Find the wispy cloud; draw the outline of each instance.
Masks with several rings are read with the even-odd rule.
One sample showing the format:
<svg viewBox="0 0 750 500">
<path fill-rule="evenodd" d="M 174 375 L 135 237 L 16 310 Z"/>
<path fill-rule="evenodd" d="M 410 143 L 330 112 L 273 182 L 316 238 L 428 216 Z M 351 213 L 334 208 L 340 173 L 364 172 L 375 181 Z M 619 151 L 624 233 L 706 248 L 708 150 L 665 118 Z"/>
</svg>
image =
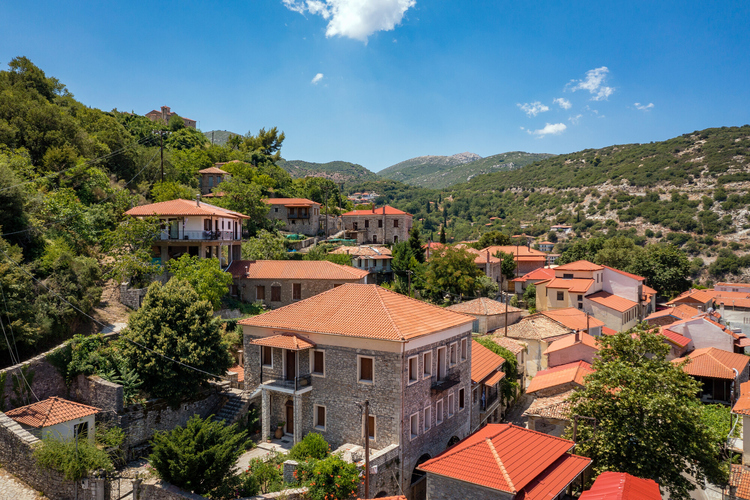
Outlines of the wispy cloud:
<svg viewBox="0 0 750 500">
<path fill-rule="evenodd" d="M 313 78 L 311 81 L 311 84 L 315 85 L 321 81 L 324 77 L 325 76 L 321 73 L 317 73 Z"/>
<path fill-rule="evenodd" d="M 544 128 L 532 131 L 533 130 L 528 130 L 528 133 L 540 137 L 544 137 L 547 135 L 558 135 L 565 131 L 568 127 L 562 123 L 553 124 L 547 123 Z"/>
<path fill-rule="evenodd" d="M 416 5 L 416 0 L 282 0 L 283 5 L 290 10 L 304 15 L 307 12 L 314 15 L 319 15 L 328 21 L 326 32 L 326 37 L 342 36 L 362 41 L 366 43 L 369 36 L 376 32 L 393 30 L 401 22 L 406 11 Z"/>
<path fill-rule="evenodd" d="M 607 100 L 610 95 L 614 92 L 615 88 L 604 85 L 608 75 L 609 71 L 605 65 L 601 67 L 587 71 L 584 79 L 580 80 L 573 80 L 568 84 L 574 86 L 570 87 L 570 91 L 585 90 L 589 91 L 592 96 L 592 100 L 598 101 L 603 100 Z"/>
<path fill-rule="evenodd" d="M 639 110 L 646 111 L 651 109 L 654 108 L 654 104 L 652 103 L 650 103 L 646 105 L 644 105 L 640 103 L 635 103 L 634 106 Z"/>
<path fill-rule="evenodd" d="M 574 125 L 577 125 L 579 122 L 583 115 L 581 114 L 577 114 L 579 115 L 571 116 L 567 119 Z"/>
<path fill-rule="evenodd" d="M 563 98 L 555 98 L 552 103 L 558 104 L 562 109 L 566 110 L 571 109 L 572 105 L 569 100 L 567 100 Z"/>
<path fill-rule="evenodd" d="M 533 102 L 521 104 L 519 103 L 516 105 L 530 117 L 536 116 L 540 113 L 548 111 L 549 107 L 545 105 L 538 101 Z"/>
</svg>

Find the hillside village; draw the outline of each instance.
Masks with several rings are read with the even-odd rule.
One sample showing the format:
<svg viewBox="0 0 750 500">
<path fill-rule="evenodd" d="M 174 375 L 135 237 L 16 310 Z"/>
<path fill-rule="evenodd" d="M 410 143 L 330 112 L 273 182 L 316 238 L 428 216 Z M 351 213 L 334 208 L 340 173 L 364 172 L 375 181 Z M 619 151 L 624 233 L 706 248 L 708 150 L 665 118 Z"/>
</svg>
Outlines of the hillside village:
<svg viewBox="0 0 750 500">
<path fill-rule="evenodd" d="M 617 147 L 562 156 L 540 155 L 488 174 L 472 174 L 468 182 L 428 190 L 369 175 L 354 182 L 341 175 L 318 175 L 313 164 L 282 160 L 284 133 L 276 128 L 223 137 L 219 145 L 166 105 L 143 114 L 87 108 L 27 58 L 16 58 L 1 75 L 0 123 L 1 289 L 4 368 L 0 370 L 0 495 L 18 483 L 53 500 L 303 498 L 318 499 L 685 499 L 709 490 L 723 498 L 750 498 L 750 347 L 750 243 L 747 232 L 749 126 L 699 131 L 665 143 Z M 634 176 L 620 155 L 696 155 L 696 140 L 708 155 L 667 165 L 655 160 Z M 331 162 L 344 172 L 359 171 L 353 163 Z M 552 175 L 565 164 L 573 175 Z M 456 161 L 479 160 L 467 152 Z"/>
</svg>

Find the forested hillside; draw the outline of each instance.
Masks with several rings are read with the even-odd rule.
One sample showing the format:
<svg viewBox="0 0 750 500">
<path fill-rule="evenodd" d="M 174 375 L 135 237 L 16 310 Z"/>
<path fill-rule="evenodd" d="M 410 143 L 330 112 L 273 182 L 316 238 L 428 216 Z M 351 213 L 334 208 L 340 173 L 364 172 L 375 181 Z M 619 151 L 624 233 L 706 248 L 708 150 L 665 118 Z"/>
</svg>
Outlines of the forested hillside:
<svg viewBox="0 0 750 500">
<path fill-rule="evenodd" d="M 309 176 L 322 177 L 330 179 L 337 183 L 343 183 L 358 182 L 377 179 L 377 175 L 358 164 L 342 161 L 334 161 L 326 163 L 320 163 L 308 162 L 300 160 L 279 160 L 278 165 L 285 170 L 294 178 L 303 178 Z"/>
</svg>

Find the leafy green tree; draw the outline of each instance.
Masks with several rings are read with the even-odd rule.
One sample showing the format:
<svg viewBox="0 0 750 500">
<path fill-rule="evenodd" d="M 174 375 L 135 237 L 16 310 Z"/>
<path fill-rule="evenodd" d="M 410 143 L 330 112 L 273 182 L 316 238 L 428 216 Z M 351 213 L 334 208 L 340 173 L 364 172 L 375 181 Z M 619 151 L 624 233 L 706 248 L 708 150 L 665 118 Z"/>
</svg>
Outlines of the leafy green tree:
<svg viewBox="0 0 750 500">
<path fill-rule="evenodd" d="M 148 277 L 161 272 L 161 265 L 154 262 L 152 254 L 152 246 L 160 238 L 161 230 L 161 222 L 155 217 L 138 218 L 134 217 L 126 217 L 117 228 L 105 235 L 103 249 L 110 258 L 105 275 L 119 283 L 130 279 L 131 284 L 140 284 L 146 281 Z"/>
<path fill-rule="evenodd" d="M 70 481 L 78 481 L 88 476 L 90 472 L 101 469 L 108 471 L 114 471 L 113 463 L 106 451 L 100 449 L 86 439 L 69 439 L 65 440 L 54 437 L 47 437 L 42 439 L 42 444 L 34 450 L 33 454 L 37 464 L 42 468 L 56 471 L 62 474 L 64 478 Z"/>
<path fill-rule="evenodd" d="M 477 245 L 477 249 L 482 249 L 486 248 L 490 246 L 501 246 L 510 245 L 510 238 L 505 234 L 499 231 L 491 231 L 481 235 Z"/>
<path fill-rule="evenodd" d="M 313 470 L 312 479 L 308 486 L 310 498 L 313 500 L 347 499 L 352 497 L 357 490 L 360 482 L 359 470 L 356 464 L 345 462 L 339 455 L 331 455 L 326 458 L 317 462 Z"/>
<path fill-rule="evenodd" d="M 666 358 L 669 350 L 662 337 L 648 330 L 638 329 L 599 338 L 601 349 L 593 365 L 595 372 L 587 376 L 584 387 L 571 396 L 571 415 L 580 415 L 596 419 L 596 425 L 586 420 L 579 420 L 576 453 L 592 458 L 595 472 L 611 471 L 624 472 L 640 477 L 652 478 L 668 491 L 670 498 L 687 499 L 695 487 L 685 475 L 691 475 L 701 487 L 708 481 L 715 484 L 725 484 L 728 478 L 726 463 L 719 462 L 720 443 L 711 429 L 704 421 L 698 399 L 699 383 Z"/>
<path fill-rule="evenodd" d="M 262 229 L 255 237 L 250 239 L 242 244 L 242 257 L 246 260 L 285 260 L 287 255 L 284 238 L 278 235 Z"/>
<path fill-rule="evenodd" d="M 171 133 L 165 140 L 165 145 L 176 151 L 183 150 L 197 149 L 202 147 L 208 143 L 206 136 L 198 130 L 188 127 L 184 127 Z"/>
<path fill-rule="evenodd" d="M 408 243 L 413 255 L 420 264 L 425 263 L 425 253 L 423 248 L 419 229 L 415 226 L 413 226 L 409 234 Z"/>
<path fill-rule="evenodd" d="M 551 243 L 556 243 L 558 240 L 557 232 L 555 231 L 550 231 L 547 236 L 548 241 L 553 242 Z"/>
<path fill-rule="evenodd" d="M 190 200 L 194 198 L 197 192 L 188 187 L 173 181 L 166 181 L 164 182 L 157 182 L 152 188 L 151 192 L 154 202 L 160 202 L 178 199 L 186 199 Z"/>
<path fill-rule="evenodd" d="M 602 247 L 596 254 L 594 260 L 595 263 L 615 268 L 615 269 L 626 270 L 632 267 L 634 261 L 638 259 L 643 250 L 642 248 L 636 245 L 633 239 L 622 236 L 618 236 L 607 240 Z"/>
<path fill-rule="evenodd" d="M 636 255 L 630 267 L 625 270 L 646 278 L 647 284 L 666 296 L 674 296 L 688 289 L 690 284 L 687 278 L 690 272 L 690 262 L 686 254 L 673 245 L 656 244 L 647 246 L 643 252 Z"/>
<path fill-rule="evenodd" d="M 152 440 L 153 451 L 149 457 L 150 463 L 162 479 L 181 488 L 200 494 L 209 493 L 231 479 L 234 474 L 234 468 L 238 458 L 243 453 L 246 431 L 239 432 L 235 423 L 227 427 L 223 421 L 213 421 L 211 416 L 205 419 L 195 414 L 184 427 L 177 427 L 171 431 L 157 431 Z"/>
<path fill-rule="evenodd" d="M 168 129 L 173 132 L 177 132 L 177 131 L 185 128 L 184 120 L 176 114 L 170 117 L 167 126 Z"/>
<path fill-rule="evenodd" d="M 232 283 L 232 275 L 222 270 L 218 258 L 205 259 L 185 254 L 178 259 L 171 259 L 167 264 L 169 272 L 173 274 L 173 279 L 183 280 L 187 281 L 198 294 L 201 300 L 207 300 L 215 310 L 220 308 L 222 298 L 227 294 Z"/>
<path fill-rule="evenodd" d="M 424 267 L 413 254 L 412 248 L 408 241 L 396 243 L 392 247 L 392 258 L 391 266 L 394 272 L 393 290 L 404 295 L 409 295 L 413 290 L 423 288 L 424 271 Z M 411 281 L 412 290 L 409 290 L 409 281 Z"/>
<path fill-rule="evenodd" d="M 238 177 L 232 177 L 231 179 L 223 181 L 215 191 L 220 191 L 225 194 L 221 197 L 212 199 L 212 203 L 225 208 L 241 213 L 250 217 L 246 222 L 246 226 L 251 233 L 255 233 L 259 228 L 267 228 L 270 222 L 266 217 L 270 208 L 269 205 L 263 202 L 261 187 L 254 183 L 246 181 Z"/>
<path fill-rule="evenodd" d="M 457 301 L 461 297 L 469 298 L 477 296 L 483 287 L 482 277 L 487 277 L 474 263 L 475 256 L 463 249 L 446 246 L 444 249 L 431 255 L 426 274 L 426 293 L 433 301 L 441 302 L 446 294 L 450 297 L 449 301 Z"/>
<path fill-rule="evenodd" d="M 173 402 L 195 394 L 196 388 L 206 386 L 209 379 L 224 375 L 233 362 L 221 335 L 220 320 L 214 316 L 210 303 L 202 299 L 187 281 L 172 278 L 166 285 L 156 282 L 151 285 L 141 307 L 130 316 L 127 329 L 121 337 L 125 340 L 122 350 L 129 367 L 133 369 L 144 382 L 143 389 L 154 397 L 166 398 Z"/>
<path fill-rule="evenodd" d="M 526 303 L 526 304 L 530 311 L 533 307 L 535 311 L 536 301 L 536 286 L 532 283 L 527 286 L 527 287 L 523 295 L 523 299 Z"/>
<path fill-rule="evenodd" d="M 289 456 L 295 460 L 306 460 L 310 459 L 321 460 L 330 454 L 330 446 L 320 433 L 311 432 L 306 434 L 303 439 L 292 447 Z"/>
<path fill-rule="evenodd" d="M 501 273 L 506 280 L 510 280 L 516 278 L 516 271 L 517 267 L 514 256 L 513 254 L 499 251 L 495 253 L 494 257 L 498 258 L 502 261 L 501 264 Z"/>
</svg>

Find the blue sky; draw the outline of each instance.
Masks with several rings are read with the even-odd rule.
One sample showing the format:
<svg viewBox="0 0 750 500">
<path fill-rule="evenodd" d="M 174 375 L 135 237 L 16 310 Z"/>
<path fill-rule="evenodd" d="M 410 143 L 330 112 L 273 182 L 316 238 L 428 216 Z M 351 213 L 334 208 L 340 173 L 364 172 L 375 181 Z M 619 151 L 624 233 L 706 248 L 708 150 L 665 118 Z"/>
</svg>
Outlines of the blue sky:
<svg viewBox="0 0 750 500">
<path fill-rule="evenodd" d="M 132 111 L 143 114 L 162 105 L 199 122 L 201 130 L 223 129 L 241 133 L 277 126 L 287 134 L 282 153 L 285 158 L 320 162 L 343 160 L 359 163 L 374 171 L 411 157 L 430 154 L 447 155 L 469 151 L 485 156 L 513 150 L 560 153 L 624 143 L 657 141 L 709 127 L 749 124 L 750 98 L 750 1 L 523 2 L 420 0 L 229 0 L 222 2 L 174 1 L 152 2 L 3 2 L 0 6 L 0 65 L 4 66 L 15 56 L 26 55 L 49 75 L 59 78 L 80 101 L 92 107 Z"/>
</svg>

